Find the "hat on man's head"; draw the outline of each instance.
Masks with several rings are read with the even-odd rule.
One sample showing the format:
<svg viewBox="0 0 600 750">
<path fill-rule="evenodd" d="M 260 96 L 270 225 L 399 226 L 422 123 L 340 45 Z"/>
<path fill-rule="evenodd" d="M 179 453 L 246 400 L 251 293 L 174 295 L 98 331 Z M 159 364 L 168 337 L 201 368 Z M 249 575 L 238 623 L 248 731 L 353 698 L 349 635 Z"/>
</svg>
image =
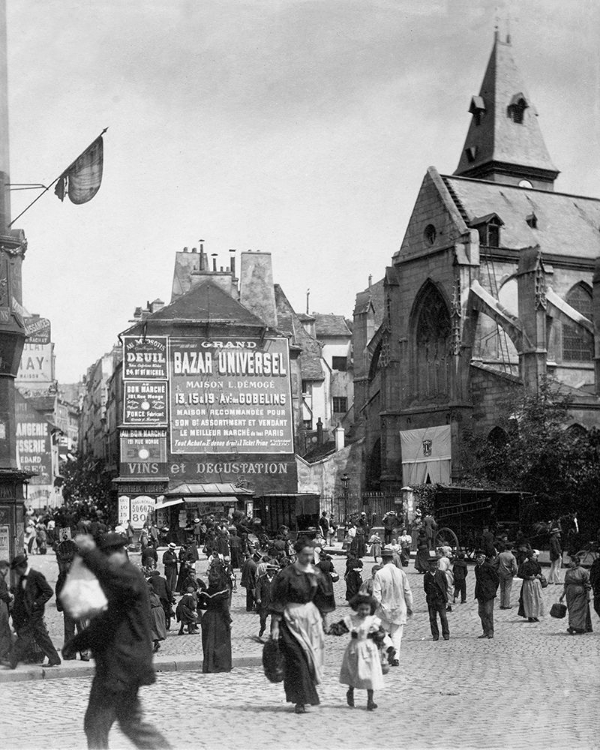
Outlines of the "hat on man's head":
<svg viewBox="0 0 600 750">
<path fill-rule="evenodd" d="M 11 570 L 15 570 L 17 568 L 22 566 L 26 566 L 28 562 L 28 557 L 24 554 L 17 554 L 11 562 L 10 567 Z"/>
<path fill-rule="evenodd" d="M 393 549 L 389 546 L 386 546 L 382 548 L 381 553 L 382 558 L 392 558 L 394 553 Z"/>
<path fill-rule="evenodd" d="M 127 539 L 121 534 L 114 532 L 110 532 L 101 536 L 98 546 L 100 550 L 114 550 L 125 547 L 127 544 Z"/>
<path fill-rule="evenodd" d="M 168 547 L 171 549 L 176 549 L 176 546 L 178 546 L 174 543 L 172 542 L 168 544 Z"/>
</svg>

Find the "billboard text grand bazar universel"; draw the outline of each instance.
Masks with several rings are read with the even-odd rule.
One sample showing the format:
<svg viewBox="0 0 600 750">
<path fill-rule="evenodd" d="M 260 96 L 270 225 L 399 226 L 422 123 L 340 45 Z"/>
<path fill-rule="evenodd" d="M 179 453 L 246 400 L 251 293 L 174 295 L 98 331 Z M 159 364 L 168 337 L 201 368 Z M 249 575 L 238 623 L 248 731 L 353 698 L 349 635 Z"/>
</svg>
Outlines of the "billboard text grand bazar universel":
<svg viewBox="0 0 600 750">
<path fill-rule="evenodd" d="M 189 337 L 169 339 L 170 385 L 170 407 L 171 453 L 176 454 L 243 454 L 293 453 L 293 425 L 288 343 L 287 339 L 215 339 Z"/>
</svg>

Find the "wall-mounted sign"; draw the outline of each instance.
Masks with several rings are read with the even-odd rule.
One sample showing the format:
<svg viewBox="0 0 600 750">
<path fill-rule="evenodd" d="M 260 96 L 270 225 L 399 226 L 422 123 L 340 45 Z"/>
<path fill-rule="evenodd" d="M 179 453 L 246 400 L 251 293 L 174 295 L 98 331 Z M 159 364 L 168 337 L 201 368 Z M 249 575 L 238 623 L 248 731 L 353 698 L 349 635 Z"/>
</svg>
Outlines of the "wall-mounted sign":
<svg viewBox="0 0 600 750">
<path fill-rule="evenodd" d="M 176 454 L 230 453 L 293 453 L 293 427 L 288 348 L 288 339 L 269 339 L 257 340 L 239 339 L 223 340 L 190 337 L 170 340 L 171 387 L 170 392 L 171 453 Z"/>
<path fill-rule="evenodd" d="M 167 424 L 167 382 L 151 380 L 149 381 L 125 381 L 124 386 L 124 411 L 123 420 L 124 424 Z"/>
<path fill-rule="evenodd" d="M 118 497 L 118 520 L 120 524 L 126 523 L 130 518 L 130 500 L 128 496 L 123 495 Z"/>
<path fill-rule="evenodd" d="M 137 476 L 144 475 L 165 476 L 167 467 L 167 437 L 166 430 L 154 429 L 134 429 L 122 430 L 120 436 L 120 476 Z"/>
<path fill-rule="evenodd" d="M 28 340 L 24 345 L 19 368 L 16 378 L 17 382 L 30 383 L 49 382 L 53 381 L 53 343 L 40 344 L 32 343 Z"/>
<path fill-rule="evenodd" d="M 27 343 L 32 344 L 49 344 L 51 341 L 51 324 L 49 319 L 37 317 L 29 317 L 24 319 L 25 330 L 27 337 Z"/>
<path fill-rule="evenodd" d="M 167 336 L 123 336 L 123 379 L 149 380 L 166 380 L 168 376 L 167 361 L 168 340 Z"/>
<path fill-rule="evenodd" d="M 32 484 L 52 485 L 52 462 L 50 425 L 38 411 L 32 408 L 29 404 L 17 391 L 15 395 L 16 427 L 16 451 L 20 467 L 25 470 L 32 471 L 37 475 L 30 480 Z"/>
</svg>

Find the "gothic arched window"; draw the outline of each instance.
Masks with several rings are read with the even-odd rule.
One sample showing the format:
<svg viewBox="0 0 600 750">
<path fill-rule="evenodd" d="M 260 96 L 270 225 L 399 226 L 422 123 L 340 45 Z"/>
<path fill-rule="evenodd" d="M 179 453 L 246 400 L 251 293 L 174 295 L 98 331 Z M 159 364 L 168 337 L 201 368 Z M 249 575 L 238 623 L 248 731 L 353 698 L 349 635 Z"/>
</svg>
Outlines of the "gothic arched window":
<svg viewBox="0 0 600 750">
<path fill-rule="evenodd" d="M 562 328 L 563 346 L 563 361 L 591 361 L 593 357 L 593 337 L 590 332 L 582 328 L 563 324 Z M 592 320 L 592 295 L 583 284 L 577 284 L 567 295 L 566 302 L 586 318 Z"/>
<path fill-rule="evenodd" d="M 442 400 L 448 397 L 450 392 L 451 336 L 451 321 L 448 308 L 442 296 L 433 285 L 429 284 L 422 294 L 418 307 L 414 331 L 415 357 L 415 366 L 413 383 L 415 395 L 421 400 L 435 399 Z"/>
</svg>

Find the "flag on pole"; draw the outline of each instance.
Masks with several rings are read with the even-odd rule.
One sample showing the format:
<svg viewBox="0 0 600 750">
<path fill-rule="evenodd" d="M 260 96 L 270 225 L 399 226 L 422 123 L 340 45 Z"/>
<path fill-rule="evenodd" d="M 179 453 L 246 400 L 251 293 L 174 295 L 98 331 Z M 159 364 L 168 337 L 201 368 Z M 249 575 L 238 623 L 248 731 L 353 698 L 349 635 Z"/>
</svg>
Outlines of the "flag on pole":
<svg viewBox="0 0 600 750">
<path fill-rule="evenodd" d="M 55 193 L 62 202 L 66 194 L 73 204 L 82 204 L 88 202 L 96 195 L 101 185 L 103 170 L 103 139 L 101 134 L 59 177 L 55 188 Z"/>
</svg>

